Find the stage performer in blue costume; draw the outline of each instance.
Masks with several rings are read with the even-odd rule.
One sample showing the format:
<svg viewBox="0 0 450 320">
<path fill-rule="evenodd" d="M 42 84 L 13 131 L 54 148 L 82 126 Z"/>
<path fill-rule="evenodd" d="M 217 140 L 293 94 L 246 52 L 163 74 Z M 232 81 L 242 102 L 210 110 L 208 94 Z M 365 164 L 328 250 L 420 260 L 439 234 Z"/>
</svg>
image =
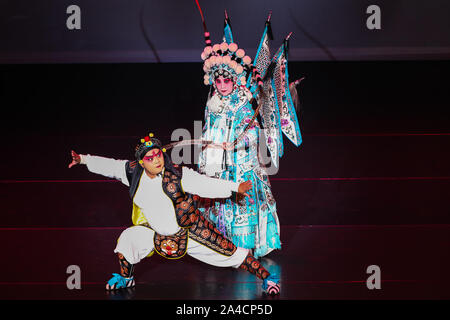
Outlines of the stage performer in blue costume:
<svg viewBox="0 0 450 320">
<path fill-rule="evenodd" d="M 204 84 L 211 87 L 205 111 L 205 121 L 201 139 L 217 145 L 223 144 L 224 148 L 203 147 L 198 160 L 198 171 L 209 176 L 236 182 L 251 181 L 253 189 L 249 191 L 249 197 L 241 197 L 238 193 L 233 198 L 209 200 L 202 200 L 202 213 L 237 246 L 251 249 L 256 258 L 264 256 L 273 250 L 281 248 L 280 235 L 280 225 L 275 201 L 268 176 L 269 162 L 273 168 L 278 168 L 280 158 L 283 154 L 283 133 L 298 147 L 302 140 L 296 112 L 297 98 L 296 86 L 301 80 L 289 84 L 287 66 L 287 59 L 289 34 L 272 58 L 270 52 L 271 28 L 269 15 L 254 61 L 234 42 L 229 19 L 226 13 L 223 42 L 212 45 L 200 7 L 199 7 L 203 22 L 206 45 L 201 55 L 203 62 Z M 268 161 L 262 161 L 267 149 L 271 152 Z M 260 115 L 261 125 L 257 119 Z"/>
<path fill-rule="evenodd" d="M 280 293 L 279 279 L 276 274 L 270 274 L 247 249 L 238 247 L 220 233 L 215 226 L 201 215 L 197 208 L 198 197 L 229 198 L 234 192 L 245 198 L 252 187 L 251 181 L 237 183 L 208 177 L 186 167 L 179 167 L 174 165 L 160 141 L 150 134 L 141 140 L 135 151 L 135 161 L 119 160 L 90 155 L 80 155 L 72 150 L 72 161 L 69 165 L 69 169 L 77 164 L 85 164 L 90 172 L 117 179 L 128 186 L 133 205 L 132 218 L 133 226 L 123 231 L 119 238 L 114 252 L 118 254 L 120 266 L 120 274 L 114 274 L 105 287 L 108 291 L 135 286 L 134 273 L 134 266 L 143 259 L 156 253 L 168 259 L 178 259 L 187 254 L 201 261 L 214 266 L 241 268 L 255 275 L 263 281 L 263 290 L 270 295 Z"/>
</svg>

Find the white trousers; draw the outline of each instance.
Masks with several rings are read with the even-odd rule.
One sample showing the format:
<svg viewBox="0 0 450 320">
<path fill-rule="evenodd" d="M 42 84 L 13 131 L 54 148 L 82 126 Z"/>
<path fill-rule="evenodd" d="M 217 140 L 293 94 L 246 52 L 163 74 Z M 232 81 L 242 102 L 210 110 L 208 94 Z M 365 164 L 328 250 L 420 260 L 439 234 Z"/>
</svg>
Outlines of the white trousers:
<svg viewBox="0 0 450 320">
<path fill-rule="evenodd" d="M 141 226 L 133 226 L 123 231 L 120 236 L 116 247 L 114 251 L 116 253 L 120 253 L 124 256 L 126 260 L 132 264 L 138 263 L 154 250 L 154 238 L 155 232 L 147 227 Z M 247 256 L 249 251 L 248 249 L 238 247 L 234 254 L 230 256 L 223 255 L 188 237 L 187 250 L 187 254 L 194 258 L 211 265 L 221 267 L 231 267 L 238 268 Z"/>
</svg>

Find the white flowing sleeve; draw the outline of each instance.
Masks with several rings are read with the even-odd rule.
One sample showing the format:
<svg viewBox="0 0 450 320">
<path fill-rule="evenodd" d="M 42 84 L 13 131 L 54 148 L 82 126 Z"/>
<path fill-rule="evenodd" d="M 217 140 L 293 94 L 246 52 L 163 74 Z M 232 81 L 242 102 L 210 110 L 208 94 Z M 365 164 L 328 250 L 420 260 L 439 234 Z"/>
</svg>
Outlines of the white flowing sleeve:
<svg viewBox="0 0 450 320">
<path fill-rule="evenodd" d="M 200 174 L 193 170 L 186 167 L 182 167 L 183 173 L 181 183 L 184 191 L 190 193 L 198 195 L 205 198 L 227 198 L 231 196 L 232 192 L 238 192 L 239 183 L 234 182 L 221 179 L 212 178 L 205 175 Z"/>
<path fill-rule="evenodd" d="M 125 185 L 129 186 L 129 182 L 126 175 L 126 166 L 127 160 L 117 160 L 98 156 L 86 155 L 81 155 L 81 164 L 85 164 L 90 172 L 102 175 L 108 177 L 116 179 L 120 181 Z"/>
</svg>

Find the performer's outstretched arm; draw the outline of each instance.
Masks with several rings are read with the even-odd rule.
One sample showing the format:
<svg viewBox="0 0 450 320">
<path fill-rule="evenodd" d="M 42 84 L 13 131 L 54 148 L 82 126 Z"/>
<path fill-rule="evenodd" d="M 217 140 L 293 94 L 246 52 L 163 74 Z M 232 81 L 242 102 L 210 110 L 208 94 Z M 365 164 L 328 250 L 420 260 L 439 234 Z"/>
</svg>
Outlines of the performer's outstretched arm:
<svg viewBox="0 0 450 320">
<path fill-rule="evenodd" d="M 86 155 L 82 155 L 78 154 L 74 151 L 71 151 L 72 157 L 72 161 L 69 165 L 69 169 L 70 168 L 77 164 L 85 164 L 90 172 L 116 179 L 129 186 L 129 182 L 126 175 L 126 166 L 127 160 L 117 160 L 98 156 Z"/>
<path fill-rule="evenodd" d="M 205 198 L 227 198 L 231 196 L 233 191 L 248 197 L 246 192 L 252 188 L 251 182 L 247 181 L 240 184 L 232 181 L 208 177 L 186 167 L 183 167 L 182 184 L 183 190 L 186 192 L 198 195 Z"/>
</svg>

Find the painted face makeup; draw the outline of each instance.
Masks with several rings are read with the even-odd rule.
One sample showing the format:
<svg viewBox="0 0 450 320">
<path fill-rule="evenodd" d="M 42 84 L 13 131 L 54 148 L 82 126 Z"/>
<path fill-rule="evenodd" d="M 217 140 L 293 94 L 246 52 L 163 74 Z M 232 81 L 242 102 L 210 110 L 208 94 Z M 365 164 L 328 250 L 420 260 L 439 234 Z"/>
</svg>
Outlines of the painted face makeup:
<svg viewBox="0 0 450 320">
<path fill-rule="evenodd" d="M 152 149 L 144 156 L 141 165 L 145 170 L 148 176 L 152 178 L 153 178 L 160 173 L 161 173 L 164 167 L 164 159 L 163 155 L 162 150 L 158 149 Z"/>
<path fill-rule="evenodd" d="M 153 162 L 156 158 L 160 158 L 162 155 L 162 151 L 159 149 L 157 149 L 157 151 L 148 156 L 147 155 L 143 157 L 143 160 L 149 162 Z"/>
<path fill-rule="evenodd" d="M 232 79 L 228 78 L 224 78 L 223 76 L 220 76 L 216 78 L 215 83 L 217 89 L 222 96 L 226 96 L 230 94 L 233 90 L 233 88 L 234 84 Z"/>
</svg>

